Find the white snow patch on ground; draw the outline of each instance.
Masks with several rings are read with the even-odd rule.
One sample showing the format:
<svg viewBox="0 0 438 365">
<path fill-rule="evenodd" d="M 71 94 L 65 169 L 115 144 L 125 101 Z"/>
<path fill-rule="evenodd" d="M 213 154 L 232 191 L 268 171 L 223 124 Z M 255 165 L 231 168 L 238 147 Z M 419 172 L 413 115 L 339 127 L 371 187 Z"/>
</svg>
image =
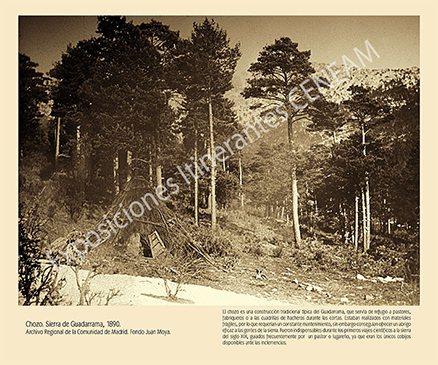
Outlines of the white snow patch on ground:
<svg viewBox="0 0 438 365">
<path fill-rule="evenodd" d="M 214 289 L 209 287 L 187 284 L 182 284 L 177 296 L 182 301 L 173 302 L 165 299 L 167 298 L 163 280 L 158 278 L 154 278 L 116 274 L 112 275 L 100 274 L 93 277 L 90 281 L 90 293 L 101 293 L 102 301 L 100 305 L 104 305 L 105 299 L 111 290 L 118 290 L 119 294 L 110 301 L 108 305 L 131 306 L 147 306 L 186 305 L 219 306 L 242 305 L 248 306 L 253 305 L 283 305 L 289 304 L 275 300 L 270 300 L 249 295 Z M 73 271 L 69 268 L 64 268 L 60 273 L 60 277 L 66 279 L 66 284 L 61 292 L 66 304 L 77 305 L 80 297 Z M 81 270 L 79 275 L 80 280 L 84 280 L 89 272 Z M 99 299 L 97 297 L 93 300 L 92 305 L 99 305 Z M 171 283 L 173 289 L 176 284 Z"/>
</svg>

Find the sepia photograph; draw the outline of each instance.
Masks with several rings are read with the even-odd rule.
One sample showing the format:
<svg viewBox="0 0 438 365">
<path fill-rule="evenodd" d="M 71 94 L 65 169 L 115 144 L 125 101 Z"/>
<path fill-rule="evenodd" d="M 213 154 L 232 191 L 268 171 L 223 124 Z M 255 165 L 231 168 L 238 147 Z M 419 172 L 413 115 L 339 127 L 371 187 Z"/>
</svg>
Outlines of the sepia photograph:
<svg viewBox="0 0 438 365">
<path fill-rule="evenodd" d="M 205 16 L 118 15 L 19 15 L 18 20 L 18 281 L 17 306 L 282 306 L 420 306 L 420 17 L 412 15 L 351 16 Z"/>
</svg>

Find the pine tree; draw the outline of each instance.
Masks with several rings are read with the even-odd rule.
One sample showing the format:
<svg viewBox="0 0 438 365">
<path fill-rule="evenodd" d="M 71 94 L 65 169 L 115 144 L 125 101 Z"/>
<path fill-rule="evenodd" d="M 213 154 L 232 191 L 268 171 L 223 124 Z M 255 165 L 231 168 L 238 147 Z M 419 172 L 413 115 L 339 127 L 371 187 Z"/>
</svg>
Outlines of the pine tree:
<svg viewBox="0 0 438 365">
<path fill-rule="evenodd" d="M 105 182 L 112 181 L 113 171 L 117 172 L 113 187 L 107 186 L 111 190 L 120 190 L 129 177 L 132 169 L 145 170 L 144 161 L 148 161 L 149 168 L 156 167 L 158 186 L 162 175 L 162 167 L 161 154 L 174 136 L 172 126 L 175 120 L 174 112 L 169 104 L 173 90 L 169 87 L 168 71 L 172 56 L 172 51 L 179 39 L 179 34 L 170 30 L 169 27 L 155 21 L 145 24 L 135 25 L 123 17 L 98 17 L 98 30 L 99 37 L 80 42 L 74 47 L 69 47 L 62 59 L 50 73 L 58 81 L 53 93 L 55 101 L 53 116 L 61 116 L 64 139 L 68 140 L 72 154 L 77 156 L 76 171 L 88 180 L 95 181 L 103 176 Z M 130 160 L 135 161 L 134 166 L 130 166 Z"/>
<path fill-rule="evenodd" d="M 351 95 L 351 99 L 342 102 L 347 108 L 351 121 L 354 122 L 360 131 L 362 152 L 364 160 L 367 160 L 367 146 L 369 143 L 366 137 L 370 130 L 377 125 L 387 121 L 390 119 L 389 109 L 387 105 L 378 103 L 370 94 L 370 90 L 364 88 L 360 86 L 353 86 L 349 88 Z M 363 212 L 363 230 L 364 252 L 366 252 L 370 249 L 371 235 L 371 215 L 370 192 L 370 170 L 366 169 L 363 175 L 363 182 L 361 187 L 361 191 Z"/>
<path fill-rule="evenodd" d="M 183 85 L 182 89 L 182 93 L 196 101 L 200 101 L 206 105 L 208 109 L 209 139 L 209 145 L 211 160 L 211 168 L 210 172 L 211 180 L 211 223 L 212 229 L 215 229 L 217 223 L 216 210 L 216 180 L 217 168 L 214 156 L 215 140 L 215 126 L 217 122 L 213 113 L 215 101 L 232 88 L 232 79 L 236 66 L 238 60 L 240 56 L 239 45 L 231 47 L 226 31 L 222 29 L 212 20 L 205 19 L 203 23 L 198 24 L 194 23 L 190 41 L 187 45 L 186 52 L 178 63 Z"/>
<path fill-rule="evenodd" d="M 32 62 L 30 58 L 20 52 L 19 57 L 19 138 L 20 158 L 32 151 L 44 149 L 44 135 L 41 127 L 40 120 L 43 115 L 41 111 L 41 105 L 48 101 L 47 87 L 42 73 L 36 71 L 37 63 Z"/>
<path fill-rule="evenodd" d="M 243 96 L 246 98 L 254 98 L 263 100 L 267 102 L 267 106 L 271 108 L 276 105 L 283 107 L 288 112 L 288 138 L 289 152 L 292 157 L 295 153 L 293 138 L 294 134 L 293 128 L 293 124 L 305 117 L 305 109 L 294 107 L 305 105 L 306 98 L 303 94 L 291 92 L 308 79 L 311 74 L 315 72 L 309 61 L 310 55 L 310 51 L 299 51 L 298 44 L 293 42 L 290 38 L 279 38 L 274 44 L 264 47 L 255 63 L 251 64 L 249 70 L 251 77 L 248 81 L 249 86 L 244 89 Z M 301 242 L 301 237 L 298 213 L 298 193 L 296 167 L 296 163 L 293 163 L 290 171 L 290 175 L 292 196 L 292 216 L 293 220 L 296 246 L 300 246 Z"/>
</svg>

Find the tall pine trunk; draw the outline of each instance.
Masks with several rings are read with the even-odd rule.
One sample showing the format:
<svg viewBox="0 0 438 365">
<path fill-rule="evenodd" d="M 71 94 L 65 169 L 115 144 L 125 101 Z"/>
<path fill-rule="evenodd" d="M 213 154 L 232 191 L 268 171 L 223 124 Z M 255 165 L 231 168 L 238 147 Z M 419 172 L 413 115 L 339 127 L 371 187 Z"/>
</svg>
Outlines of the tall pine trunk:
<svg viewBox="0 0 438 365">
<path fill-rule="evenodd" d="M 291 168 L 291 177 L 290 175 L 291 180 L 292 200 L 292 217 L 294 232 L 295 243 L 298 248 L 301 247 L 301 237 L 299 221 L 298 202 L 298 195 L 297 182 L 295 161 L 293 161 Z M 294 153 L 293 142 L 293 130 L 292 121 L 288 119 L 288 137 L 289 151 L 292 157 Z"/>
<path fill-rule="evenodd" d="M 359 197 L 357 196 L 355 196 L 355 214 L 354 233 L 354 240 L 355 250 L 358 251 L 359 233 Z"/>
<path fill-rule="evenodd" d="M 163 178 L 162 167 L 160 160 L 160 148 L 158 144 L 158 133 L 155 133 L 154 150 L 154 155 L 156 166 L 156 187 L 158 188 L 162 183 Z M 157 191 L 159 193 L 163 192 L 161 188 L 160 187 Z"/>
<path fill-rule="evenodd" d="M 132 166 L 133 155 L 132 151 L 127 150 L 127 182 L 128 182 L 132 179 L 133 175 Z"/>
<path fill-rule="evenodd" d="M 58 161 L 60 150 L 60 117 L 58 117 L 57 120 L 56 137 L 55 156 L 55 166 L 58 167 Z"/>
<path fill-rule="evenodd" d="M 238 158 L 239 164 L 239 177 L 240 195 L 240 207 L 243 212 L 244 209 L 244 203 L 243 184 L 243 176 L 242 159 L 240 153 L 239 155 L 239 160 Z"/>
<path fill-rule="evenodd" d="M 363 186 L 362 188 L 361 196 L 362 204 L 362 211 L 363 215 L 362 220 L 362 227 L 363 247 L 365 254 L 367 250 L 367 216 L 366 207 L 365 194 L 365 190 Z"/>
<path fill-rule="evenodd" d="M 118 153 L 118 165 L 117 172 L 119 191 L 123 190 L 126 184 L 128 177 L 129 172 L 128 159 L 128 152 L 125 150 L 119 150 Z"/>
<path fill-rule="evenodd" d="M 367 229 L 366 252 L 370 249 L 371 235 L 371 223 L 370 202 L 370 198 L 369 181 L 368 177 L 366 177 L 365 186 L 365 199 L 366 205 L 367 219 L 366 223 Z"/>
<path fill-rule="evenodd" d="M 161 165 L 157 165 L 156 170 L 156 185 L 158 188 L 161 184 L 162 186 L 163 179 L 162 175 L 163 175 L 162 171 L 162 167 Z M 162 189 L 160 188 L 156 190 L 158 191 L 156 192 L 161 193 L 162 191 Z"/>
<path fill-rule="evenodd" d="M 347 244 L 348 242 L 349 234 L 349 230 L 348 226 L 349 220 L 348 221 L 347 211 L 344 203 L 340 203 L 339 205 L 341 220 L 341 227 L 342 237 L 344 244 Z"/>
<path fill-rule="evenodd" d="M 363 207 L 365 215 L 364 216 L 364 251 L 365 253 L 369 250 L 370 246 L 371 218 L 370 209 L 370 203 L 369 182 L 368 173 L 366 170 L 365 175 L 365 184 L 363 188 L 362 199 L 363 197 Z M 362 137 L 363 153 L 365 159 L 367 154 L 366 149 L 366 142 L 365 123 L 362 123 L 361 127 Z"/>
<path fill-rule="evenodd" d="M 199 188 L 198 175 L 199 173 L 197 167 L 193 170 L 195 171 L 194 192 L 194 211 L 195 225 L 198 226 L 199 224 Z M 195 126 L 195 131 L 194 152 L 194 161 L 197 162 L 198 160 L 198 132 L 196 124 Z"/>
<path fill-rule="evenodd" d="M 216 160 L 214 157 L 214 126 L 213 121 L 212 102 L 211 95 L 208 99 L 209 114 L 210 136 L 210 145 L 211 167 L 211 227 L 213 231 L 216 227 L 217 223 L 216 208 Z"/>
<path fill-rule="evenodd" d="M 114 187 L 115 195 L 122 191 L 126 184 L 130 175 L 130 167 L 128 161 L 128 151 L 124 150 L 119 150 L 116 155 L 113 161 L 114 177 Z"/>
<path fill-rule="evenodd" d="M 118 156 L 116 155 L 113 160 L 113 169 L 114 187 L 114 192 L 116 196 L 120 191 L 120 189 L 118 177 L 118 167 L 119 163 L 118 160 Z"/>
<path fill-rule="evenodd" d="M 292 216 L 294 229 L 295 241 L 297 247 L 301 247 L 301 238 L 299 222 L 298 209 L 298 191 L 297 187 L 296 170 L 295 165 L 292 170 L 291 179 L 292 177 Z"/>
<path fill-rule="evenodd" d="M 152 187 L 153 183 L 153 157 L 152 146 L 150 143 L 149 148 L 149 162 L 148 166 L 149 170 L 149 181 Z"/>
</svg>

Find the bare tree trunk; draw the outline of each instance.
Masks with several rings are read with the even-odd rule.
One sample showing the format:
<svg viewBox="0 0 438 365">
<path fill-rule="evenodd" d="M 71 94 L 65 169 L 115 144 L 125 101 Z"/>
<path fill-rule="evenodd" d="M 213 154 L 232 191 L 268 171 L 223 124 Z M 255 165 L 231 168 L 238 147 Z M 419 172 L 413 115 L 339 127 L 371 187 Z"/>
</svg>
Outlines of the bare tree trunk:
<svg viewBox="0 0 438 365">
<path fill-rule="evenodd" d="M 367 231 L 366 252 L 370 249 L 371 235 L 371 222 L 370 201 L 369 180 L 367 176 L 366 178 L 365 185 L 365 196 L 366 202 L 367 222 L 366 220 Z"/>
<path fill-rule="evenodd" d="M 119 189 L 121 190 L 124 188 L 127 181 L 128 173 L 128 167 L 127 156 L 128 154 L 126 150 L 119 150 L 118 153 L 118 173 L 117 171 Z"/>
<path fill-rule="evenodd" d="M 355 250 L 358 251 L 359 232 L 359 197 L 357 196 L 355 196 L 355 215 L 354 234 L 354 240 Z"/>
<path fill-rule="evenodd" d="M 365 186 L 363 189 L 363 195 L 362 193 L 364 212 L 365 213 L 364 220 L 364 251 L 365 253 L 369 250 L 370 246 L 370 232 L 371 224 L 370 203 L 369 184 L 369 180 L 366 171 L 365 182 Z M 362 138 L 363 151 L 364 159 L 366 156 L 366 140 L 365 125 L 363 122 L 361 126 Z"/>
<path fill-rule="evenodd" d="M 162 175 L 162 167 L 161 165 L 157 165 L 156 170 L 156 185 L 158 188 L 161 184 L 162 185 L 163 180 Z M 161 188 L 156 191 L 159 193 L 161 193 Z"/>
<path fill-rule="evenodd" d="M 239 177 L 240 195 L 240 205 L 242 212 L 244 209 L 244 203 L 243 184 L 243 176 L 242 159 L 240 153 L 239 156 Z"/>
<path fill-rule="evenodd" d="M 120 188 L 118 176 L 119 165 L 118 156 L 116 156 L 113 161 L 113 167 L 114 185 L 114 191 L 116 195 L 120 192 Z"/>
<path fill-rule="evenodd" d="M 198 172 L 199 174 L 197 167 L 193 170 L 195 171 L 194 192 L 194 211 L 195 225 L 198 226 L 199 224 L 199 191 Z M 195 162 L 199 161 L 198 160 L 198 134 L 197 127 L 195 126 L 194 157 Z"/>
<path fill-rule="evenodd" d="M 79 124 L 76 128 L 76 152 L 77 156 L 80 156 L 81 154 L 81 146 L 82 142 L 81 137 L 81 127 Z M 59 146 L 57 146 L 58 148 L 58 157 L 59 155 Z"/>
<path fill-rule="evenodd" d="M 349 232 L 348 225 L 349 227 L 349 222 L 347 214 L 347 211 L 344 203 L 341 204 L 341 205 L 343 220 L 343 234 L 344 244 L 348 244 Z"/>
<path fill-rule="evenodd" d="M 297 247 L 301 247 L 301 238 L 299 222 L 298 209 L 298 191 L 297 187 L 296 170 L 294 166 L 292 173 L 292 216 L 294 228 L 295 242 L 297 246 Z"/>
<path fill-rule="evenodd" d="M 129 182 L 131 180 L 132 176 L 132 162 L 133 156 L 132 158 L 132 153 L 131 151 L 127 151 L 127 182 Z"/>
<path fill-rule="evenodd" d="M 342 203 L 339 203 L 339 208 L 338 206 L 339 211 L 339 215 L 340 219 L 339 224 L 339 228 L 341 232 L 341 236 L 343 240 L 345 237 L 345 222 L 343 212 Z"/>
<path fill-rule="evenodd" d="M 160 157 L 160 149 L 158 145 L 157 138 L 158 137 L 156 137 L 154 145 L 155 146 L 154 151 L 155 149 L 154 154 L 156 166 L 156 187 L 158 187 L 161 185 L 162 185 L 163 180 L 162 175 L 162 164 L 161 166 L 159 155 Z M 159 188 L 156 192 L 161 193 L 163 189 Z"/>
<path fill-rule="evenodd" d="M 296 171 L 295 160 L 291 169 L 292 200 L 292 218 L 294 229 L 295 242 L 297 247 L 301 247 L 301 238 L 299 222 L 298 201 L 298 193 L 297 184 Z M 289 150 L 292 155 L 293 153 L 293 131 L 292 122 L 290 119 L 288 122 L 288 132 Z"/>
<path fill-rule="evenodd" d="M 364 253 L 366 253 L 367 249 L 367 221 L 366 223 L 367 214 L 366 210 L 365 193 L 364 188 L 362 188 L 362 194 L 361 198 L 362 202 L 362 208 L 363 216 L 362 220 L 363 244 Z"/>
<path fill-rule="evenodd" d="M 56 138 L 55 156 L 55 165 L 57 168 L 58 164 L 58 159 L 60 151 L 60 117 L 58 117 L 57 120 Z"/>
<path fill-rule="evenodd" d="M 153 160 L 152 156 L 153 156 L 152 150 L 152 146 L 150 144 L 149 147 L 149 180 L 151 184 L 152 187 L 153 183 Z"/>
<path fill-rule="evenodd" d="M 214 128 L 213 119 L 212 104 L 211 95 L 208 100 L 209 112 L 210 136 L 210 145 L 211 167 L 211 226 L 213 231 L 216 227 L 217 223 L 216 208 L 216 160 L 214 157 Z"/>
</svg>

